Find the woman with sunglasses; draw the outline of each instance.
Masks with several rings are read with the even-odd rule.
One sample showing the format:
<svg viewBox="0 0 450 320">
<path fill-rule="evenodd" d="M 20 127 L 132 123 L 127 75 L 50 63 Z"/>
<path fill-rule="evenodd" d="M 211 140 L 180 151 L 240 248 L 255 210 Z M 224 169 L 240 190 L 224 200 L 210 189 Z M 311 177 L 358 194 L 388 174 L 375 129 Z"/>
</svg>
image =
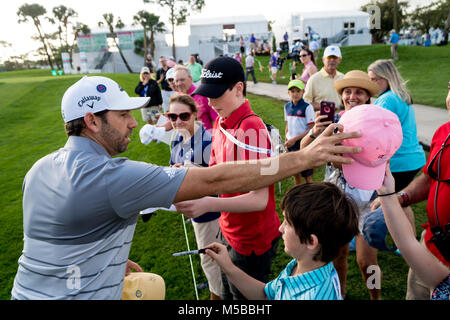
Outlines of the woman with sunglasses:
<svg viewBox="0 0 450 320">
<path fill-rule="evenodd" d="M 406 88 L 405 83 L 394 64 L 389 60 L 377 60 L 368 67 L 368 73 L 371 80 L 377 83 L 381 89 L 378 98 L 374 104 L 385 108 L 395 113 L 400 120 L 403 132 L 403 142 L 401 146 L 390 160 L 390 168 L 395 179 L 396 192 L 400 191 L 408 185 L 426 162 L 425 153 L 421 145 L 417 136 L 417 128 L 414 111 L 412 104 L 412 97 Z"/>
<path fill-rule="evenodd" d="M 170 101 L 169 112 L 166 114 L 174 129 L 175 133 L 171 145 L 171 154 L 170 165 L 177 166 L 191 166 L 208 167 L 211 148 L 211 143 L 212 137 L 210 132 L 204 128 L 201 122 L 195 121 L 197 113 L 197 108 L 195 102 L 191 96 L 182 94 L 172 95 Z M 200 249 L 213 242 L 217 241 L 216 236 L 219 230 L 219 222 L 220 212 L 208 212 L 192 220 L 198 248 Z M 220 267 L 207 255 L 200 255 L 202 268 L 207 278 L 209 287 L 211 300 L 220 300 L 220 295 L 222 288 L 221 274 Z"/>
<path fill-rule="evenodd" d="M 317 72 L 317 66 L 316 68 L 313 52 L 306 48 L 303 48 L 300 52 L 300 60 L 304 66 L 303 70 L 302 71 L 302 75 L 300 76 L 300 80 L 302 80 L 305 85 L 311 76 Z"/>
</svg>

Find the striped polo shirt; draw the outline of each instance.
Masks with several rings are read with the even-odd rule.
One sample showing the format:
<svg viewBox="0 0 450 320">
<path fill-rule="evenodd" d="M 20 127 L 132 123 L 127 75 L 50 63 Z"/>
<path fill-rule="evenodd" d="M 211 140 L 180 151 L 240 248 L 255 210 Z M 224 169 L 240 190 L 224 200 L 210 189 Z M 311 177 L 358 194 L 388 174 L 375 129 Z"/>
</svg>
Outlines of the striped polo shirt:
<svg viewBox="0 0 450 320">
<path fill-rule="evenodd" d="M 269 300 L 342 300 L 340 289 L 340 285 L 338 276 L 332 262 L 330 262 L 322 267 L 306 273 L 294 276 L 290 276 L 293 270 L 297 265 L 297 260 L 293 259 L 280 274 L 276 279 L 266 284 L 265 289 L 265 294 Z"/>
<path fill-rule="evenodd" d="M 23 184 L 23 215 L 24 245 L 12 291 L 12 299 L 121 299 L 123 282 L 129 251 L 140 210 L 151 207 L 169 207 L 173 200 L 185 176 L 186 168 L 165 168 L 142 162 L 132 161 L 126 158 L 112 158 L 103 147 L 89 138 L 70 136 L 65 147 L 38 160 L 26 175 Z"/>
<path fill-rule="evenodd" d="M 295 104 L 291 101 L 285 104 L 284 109 L 284 113 L 285 121 L 287 121 L 287 126 L 288 130 L 286 138 L 289 139 L 302 134 L 309 129 L 308 125 L 314 123 L 315 118 L 315 114 L 313 106 L 306 102 L 302 99 Z"/>
</svg>

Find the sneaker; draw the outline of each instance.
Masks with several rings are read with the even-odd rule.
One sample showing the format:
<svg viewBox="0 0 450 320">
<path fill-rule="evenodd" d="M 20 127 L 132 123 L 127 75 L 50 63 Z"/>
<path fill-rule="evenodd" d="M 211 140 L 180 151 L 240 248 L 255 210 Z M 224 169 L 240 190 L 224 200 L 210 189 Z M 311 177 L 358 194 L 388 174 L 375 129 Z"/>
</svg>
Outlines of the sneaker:
<svg viewBox="0 0 450 320">
<path fill-rule="evenodd" d="M 276 81 L 272 81 L 272 84 L 277 84 Z"/>
<path fill-rule="evenodd" d="M 192 219 L 190 218 L 189 218 L 185 220 L 185 223 L 188 224 L 192 223 Z"/>
</svg>

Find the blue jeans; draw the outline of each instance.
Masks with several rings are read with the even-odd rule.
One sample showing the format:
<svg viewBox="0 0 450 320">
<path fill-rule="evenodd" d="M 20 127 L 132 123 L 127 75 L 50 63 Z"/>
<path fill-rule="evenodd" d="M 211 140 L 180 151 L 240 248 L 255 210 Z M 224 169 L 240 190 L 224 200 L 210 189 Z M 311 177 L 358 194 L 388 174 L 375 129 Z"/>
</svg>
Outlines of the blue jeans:
<svg viewBox="0 0 450 320">
<path fill-rule="evenodd" d="M 256 78 L 254 72 L 254 67 L 249 67 L 251 68 L 246 68 L 246 74 L 245 81 L 247 82 L 249 75 L 250 74 L 252 75 L 253 81 L 256 84 L 257 83 Z"/>
<path fill-rule="evenodd" d="M 269 282 L 272 260 L 275 257 L 281 235 L 273 240 L 271 248 L 263 254 L 258 256 L 254 252 L 249 256 L 245 256 L 240 254 L 231 247 L 221 232 L 220 233 L 219 238 L 227 248 L 232 262 L 239 268 L 252 277 L 265 283 Z M 241 293 L 228 279 L 224 272 L 221 270 L 223 286 L 223 290 L 221 296 L 222 300 L 247 300 Z"/>
</svg>

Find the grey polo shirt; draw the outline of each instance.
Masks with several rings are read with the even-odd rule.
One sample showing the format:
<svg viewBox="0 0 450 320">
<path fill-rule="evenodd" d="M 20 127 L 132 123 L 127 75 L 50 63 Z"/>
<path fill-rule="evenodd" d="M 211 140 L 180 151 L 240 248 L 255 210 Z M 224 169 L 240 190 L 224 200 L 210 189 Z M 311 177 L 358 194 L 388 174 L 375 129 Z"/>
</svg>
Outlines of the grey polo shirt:
<svg viewBox="0 0 450 320">
<path fill-rule="evenodd" d="M 90 139 L 82 137 L 69 137 L 65 147 L 37 161 L 26 175 L 23 184 L 23 212 L 24 246 L 12 291 L 12 297 L 18 299 L 120 299 L 127 259 L 140 210 L 151 207 L 169 207 L 173 200 L 185 176 L 187 169 L 159 167 L 148 163 L 132 161 L 126 158 L 111 158 L 104 148 Z"/>
</svg>

